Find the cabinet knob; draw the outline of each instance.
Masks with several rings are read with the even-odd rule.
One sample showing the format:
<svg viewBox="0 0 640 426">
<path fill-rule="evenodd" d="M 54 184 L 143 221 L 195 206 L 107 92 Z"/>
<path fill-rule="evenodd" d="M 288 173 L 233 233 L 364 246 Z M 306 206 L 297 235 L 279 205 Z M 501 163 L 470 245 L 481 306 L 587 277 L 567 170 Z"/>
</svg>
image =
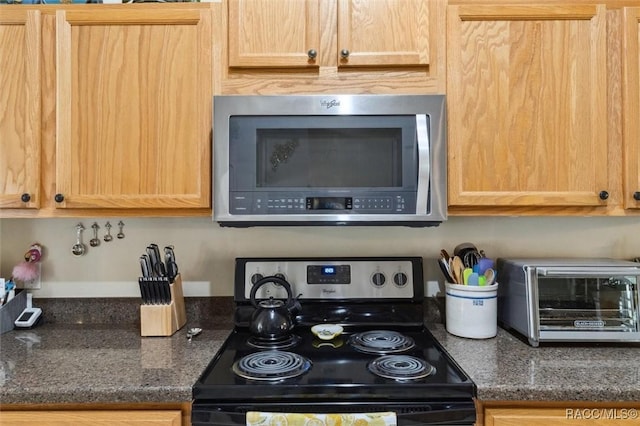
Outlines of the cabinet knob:
<svg viewBox="0 0 640 426">
<path fill-rule="evenodd" d="M 349 57 L 350 53 L 348 49 L 343 49 L 340 51 L 340 55 L 343 59 L 347 59 Z"/>
<path fill-rule="evenodd" d="M 609 192 L 604 190 L 599 193 L 599 198 L 602 200 L 607 200 L 609 197 Z"/>
<path fill-rule="evenodd" d="M 59 193 L 54 196 L 54 198 L 55 202 L 60 203 L 64 201 L 64 195 Z"/>
<path fill-rule="evenodd" d="M 29 193 L 23 193 L 21 196 L 21 201 L 25 203 L 29 202 L 31 199 L 31 197 Z"/>
<path fill-rule="evenodd" d="M 317 51 L 315 49 L 311 49 L 306 53 L 308 53 L 308 57 L 311 61 L 312 60 L 316 59 L 317 55 Z"/>
<path fill-rule="evenodd" d="M 635 191 L 637 192 L 634 192 L 633 196 L 634 200 L 639 201 L 640 201 L 640 191 Z"/>
</svg>

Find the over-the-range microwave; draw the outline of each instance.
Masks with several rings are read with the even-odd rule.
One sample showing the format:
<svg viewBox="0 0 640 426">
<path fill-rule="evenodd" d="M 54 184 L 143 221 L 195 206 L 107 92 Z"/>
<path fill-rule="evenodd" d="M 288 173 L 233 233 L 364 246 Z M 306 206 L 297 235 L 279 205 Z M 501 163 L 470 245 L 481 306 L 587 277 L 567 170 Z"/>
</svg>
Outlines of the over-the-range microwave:
<svg viewBox="0 0 640 426">
<path fill-rule="evenodd" d="M 225 226 L 243 227 L 261 225 L 381 225 L 434 226 L 447 219 L 446 178 L 446 116 L 444 95 L 298 95 L 264 96 L 214 96 L 213 162 L 214 220 Z"/>
</svg>

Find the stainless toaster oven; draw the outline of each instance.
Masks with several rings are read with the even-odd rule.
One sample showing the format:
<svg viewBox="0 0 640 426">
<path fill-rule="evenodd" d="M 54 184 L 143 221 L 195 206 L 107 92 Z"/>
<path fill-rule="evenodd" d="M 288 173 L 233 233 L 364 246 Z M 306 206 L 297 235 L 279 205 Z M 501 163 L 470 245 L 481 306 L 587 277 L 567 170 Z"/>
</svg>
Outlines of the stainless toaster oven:
<svg viewBox="0 0 640 426">
<path fill-rule="evenodd" d="M 629 261 L 610 259 L 567 258 L 563 259 L 512 259 L 498 258 L 497 269 L 499 279 L 498 296 L 498 321 L 504 328 L 514 330 L 526 337 L 533 347 L 543 342 L 640 342 L 638 285 L 640 274 L 640 264 Z"/>
</svg>

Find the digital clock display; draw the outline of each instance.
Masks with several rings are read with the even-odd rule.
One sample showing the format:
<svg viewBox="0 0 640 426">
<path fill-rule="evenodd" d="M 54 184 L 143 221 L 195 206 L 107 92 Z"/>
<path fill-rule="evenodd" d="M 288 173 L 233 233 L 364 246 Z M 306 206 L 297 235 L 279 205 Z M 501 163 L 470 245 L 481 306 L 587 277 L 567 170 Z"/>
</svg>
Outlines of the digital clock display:
<svg viewBox="0 0 640 426">
<path fill-rule="evenodd" d="M 321 274 L 324 275 L 335 275 L 336 273 L 336 268 L 333 266 L 322 266 L 321 270 Z"/>
</svg>

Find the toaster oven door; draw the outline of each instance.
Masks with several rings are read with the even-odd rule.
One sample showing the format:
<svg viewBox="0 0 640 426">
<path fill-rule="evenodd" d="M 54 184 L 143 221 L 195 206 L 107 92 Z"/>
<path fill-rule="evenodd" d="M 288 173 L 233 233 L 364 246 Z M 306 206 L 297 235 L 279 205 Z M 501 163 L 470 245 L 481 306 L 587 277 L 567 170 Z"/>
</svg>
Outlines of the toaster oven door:
<svg viewBox="0 0 640 426">
<path fill-rule="evenodd" d="M 594 268 L 594 270 L 569 268 L 537 268 L 537 308 L 540 340 L 618 341 L 627 340 L 639 340 L 638 311 L 639 307 L 638 288 L 639 270 L 634 268 Z"/>
</svg>

